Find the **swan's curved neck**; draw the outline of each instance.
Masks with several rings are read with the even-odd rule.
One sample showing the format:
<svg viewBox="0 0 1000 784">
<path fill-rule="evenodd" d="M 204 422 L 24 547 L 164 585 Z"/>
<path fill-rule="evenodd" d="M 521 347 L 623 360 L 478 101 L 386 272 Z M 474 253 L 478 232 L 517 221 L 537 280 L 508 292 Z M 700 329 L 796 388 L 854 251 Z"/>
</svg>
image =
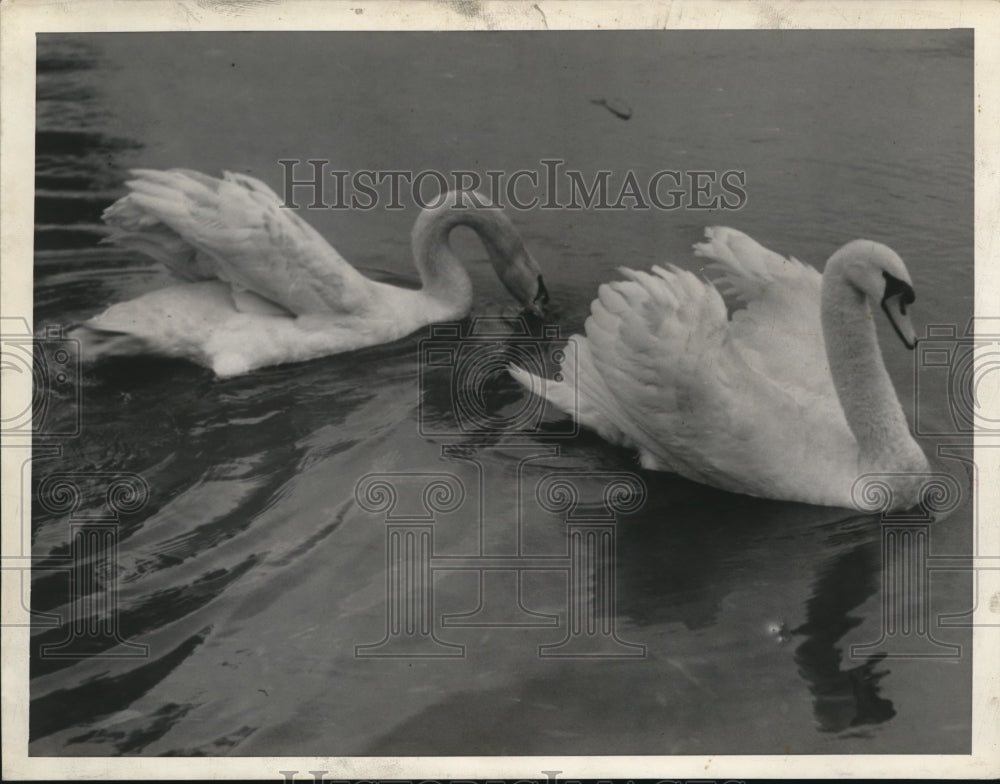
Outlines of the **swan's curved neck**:
<svg viewBox="0 0 1000 784">
<path fill-rule="evenodd" d="M 858 443 L 860 470 L 883 469 L 908 462 L 917 454 L 923 459 L 922 454 L 910 435 L 906 419 L 880 352 L 871 307 L 866 295 L 848 280 L 844 267 L 832 260 L 827 264 L 822 283 L 822 327 L 828 360 L 836 391 L 847 421 Z"/>
<path fill-rule="evenodd" d="M 498 208 L 478 205 L 465 193 L 451 193 L 441 205 L 425 209 L 417 219 L 411 235 L 412 250 L 416 266 L 423 282 L 423 293 L 456 306 L 462 304 L 466 310 L 472 303 L 472 284 L 462 264 L 451 248 L 449 238 L 452 230 L 460 224 L 471 228 L 481 240 L 493 265 L 501 276 L 509 258 L 513 258 L 524 246 L 511 222 Z"/>
</svg>

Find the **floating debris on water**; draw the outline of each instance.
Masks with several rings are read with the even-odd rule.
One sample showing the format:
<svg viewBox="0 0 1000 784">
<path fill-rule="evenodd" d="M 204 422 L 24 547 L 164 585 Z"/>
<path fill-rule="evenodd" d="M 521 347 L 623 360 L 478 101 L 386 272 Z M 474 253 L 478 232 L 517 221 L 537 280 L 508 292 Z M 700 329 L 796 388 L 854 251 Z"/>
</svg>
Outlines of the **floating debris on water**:
<svg viewBox="0 0 1000 784">
<path fill-rule="evenodd" d="M 605 107 L 611 113 L 623 120 L 627 120 L 631 118 L 633 111 L 631 107 L 623 101 L 616 99 L 609 100 L 604 98 L 599 98 L 590 100 L 593 104 Z"/>
</svg>

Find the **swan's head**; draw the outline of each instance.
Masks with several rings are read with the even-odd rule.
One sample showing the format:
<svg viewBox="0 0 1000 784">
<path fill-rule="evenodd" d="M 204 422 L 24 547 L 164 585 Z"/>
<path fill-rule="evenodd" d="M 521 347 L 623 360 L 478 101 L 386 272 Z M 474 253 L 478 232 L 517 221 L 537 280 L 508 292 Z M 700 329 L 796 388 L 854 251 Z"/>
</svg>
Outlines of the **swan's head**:
<svg viewBox="0 0 1000 784">
<path fill-rule="evenodd" d="M 549 301 L 549 297 L 540 268 L 526 248 L 520 243 L 520 247 L 510 249 L 508 253 L 499 253 L 495 259 L 490 251 L 491 260 L 499 278 L 510 293 L 531 313 L 539 317 L 543 317 L 545 308 Z"/>
<path fill-rule="evenodd" d="M 480 236 L 496 274 L 510 294 L 530 313 L 542 317 L 549 300 L 541 269 L 528 250 L 514 225 L 501 209 L 490 207 L 473 208 L 466 202 L 467 216 L 461 221 L 473 228 Z"/>
<path fill-rule="evenodd" d="M 828 262 L 840 266 L 847 281 L 873 302 L 878 302 L 888 318 L 898 336 L 909 349 L 915 348 L 917 337 L 907 309 L 916 299 L 910 275 L 901 258 L 888 246 L 868 240 L 854 240 L 837 251 Z"/>
<path fill-rule="evenodd" d="M 432 283 L 435 278 L 446 273 L 440 264 L 443 258 L 452 258 L 448 246 L 448 235 L 456 225 L 464 225 L 474 230 L 484 245 L 495 272 L 507 290 L 528 311 L 541 317 L 550 298 L 540 268 L 526 248 L 514 225 L 501 209 L 491 205 L 490 200 L 477 191 L 452 191 L 447 193 L 438 205 L 423 210 L 416 222 L 412 234 L 413 253 L 418 266 L 429 273 Z"/>
</svg>

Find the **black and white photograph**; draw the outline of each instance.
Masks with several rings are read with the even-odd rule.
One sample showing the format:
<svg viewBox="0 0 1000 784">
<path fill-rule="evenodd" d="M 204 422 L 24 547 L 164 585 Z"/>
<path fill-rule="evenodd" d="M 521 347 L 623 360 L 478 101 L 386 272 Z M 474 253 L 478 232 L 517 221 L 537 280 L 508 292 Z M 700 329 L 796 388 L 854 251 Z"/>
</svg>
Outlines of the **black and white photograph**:
<svg viewBox="0 0 1000 784">
<path fill-rule="evenodd" d="M 998 115 L 995 6 L 943 2 L 936 18 L 889 17 L 840 2 L 841 22 L 814 20 L 800 4 L 592 3 L 86 3 L 69 10 L 18 2 L 4 8 L 3 214 L 4 778 L 161 778 L 198 772 L 284 781 L 506 775 L 548 781 L 605 776 L 909 775 L 1000 775 L 997 720 L 1000 557 L 996 508 L 1000 337 L 995 212 Z"/>
</svg>

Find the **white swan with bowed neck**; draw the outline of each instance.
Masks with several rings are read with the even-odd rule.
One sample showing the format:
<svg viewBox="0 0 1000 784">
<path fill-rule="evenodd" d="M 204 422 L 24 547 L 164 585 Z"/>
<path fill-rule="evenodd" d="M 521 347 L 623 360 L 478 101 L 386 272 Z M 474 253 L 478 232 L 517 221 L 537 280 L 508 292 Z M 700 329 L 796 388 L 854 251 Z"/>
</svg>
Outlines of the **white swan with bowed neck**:
<svg viewBox="0 0 1000 784">
<path fill-rule="evenodd" d="M 184 282 L 111 306 L 73 331 L 81 339 L 85 357 L 121 354 L 154 354 L 188 359 L 212 369 L 218 376 L 232 376 L 266 366 L 304 360 L 390 342 L 432 323 L 465 317 L 472 305 L 472 281 L 448 245 L 450 232 L 457 225 L 467 225 L 479 235 L 503 284 L 523 305 L 537 312 L 549 299 L 540 272 L 508 218 L 497 208 L 484 206 L 477 193 L 452 192 L 419 215 L 411 235 L 414 260 L 424 286 L 416 291 L 374 281 L 361 274 L 293 211 L 281 208 L 278 196 L 256 178 L 226 172 L 221 180 L 191 170 L 133 170 L 128 193 L 107 209 L 103 217 L 113 231 L 107 241 L 141 252 L 162 263 Z"/>
<path fill-rule="evenodd" d="M 887 478 L 896 507 L 915 504 L 920 480 L 912 475 L 929 471 L 927 459 L 912 437 L 880 353 L 872 315 L 872 303 L 879 303 L 904 343 L 912 350 L 916 337 L 905 308 L 915 299 L 910 277 L 900 257 L 885 245 L 860 239 L 846 244 L 829 259 L 822 277 L 815 269 L 767 250 L 740 231 L 713 227 L 695 250 L 719 276 L 716 286 L 676 267 L 654 267 L 650 273 L 621 269 L 627 280 L 601 285 L 582 334 L 571 336 L 559 384 L 511 367 L 514 378 L 611 442 L 636 449 L 644 468 L 672 471 L 699 482 L 747 495 L 833 506 L 856 507 L 851 488 L 865 473 L 897 474 Z M 729 319 L 722 293 L 742 304 Z"/>
</svg>

